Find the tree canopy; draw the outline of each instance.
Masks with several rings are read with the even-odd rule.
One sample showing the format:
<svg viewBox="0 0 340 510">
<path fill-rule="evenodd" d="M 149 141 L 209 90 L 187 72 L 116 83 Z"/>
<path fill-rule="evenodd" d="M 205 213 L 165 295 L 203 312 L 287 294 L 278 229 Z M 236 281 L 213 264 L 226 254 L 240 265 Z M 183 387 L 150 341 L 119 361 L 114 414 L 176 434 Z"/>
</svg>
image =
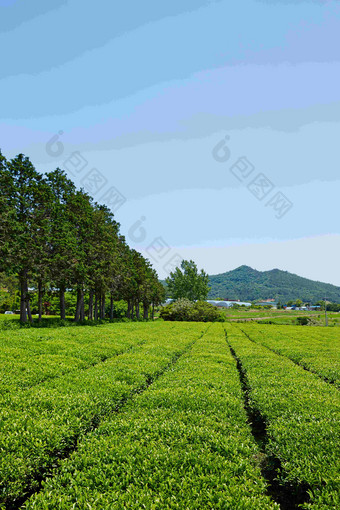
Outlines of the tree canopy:
<svg viewBox="0 0 340 510">
<path fill-rule="evenodd" d="M 202 268 L 200 272 L 199 272 L 194 261 L 183 260 L 180 267 L 177 267 L 174 272 L 171 272 L 169 277 L 165 279 L 170 295 L 174 299 L 185 298 L 191 301 L 202 300 L 206 299 L 210 289 L 208 284 L 209 282 L 209 277 Z"/>
</svg>

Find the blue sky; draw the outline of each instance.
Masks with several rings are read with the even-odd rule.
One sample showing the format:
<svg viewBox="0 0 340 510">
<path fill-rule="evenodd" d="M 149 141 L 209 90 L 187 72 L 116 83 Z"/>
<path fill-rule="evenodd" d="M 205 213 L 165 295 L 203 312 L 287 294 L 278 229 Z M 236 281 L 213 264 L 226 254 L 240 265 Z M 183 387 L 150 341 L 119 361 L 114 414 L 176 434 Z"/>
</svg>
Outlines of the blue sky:
<svg viewBox="0 0 340 510">
<path fill-rule="evenodd" d="M 122 206 L 113 205 L 116 217 L 129 243 L 151 259 L 160 275 L 165 276 L 172 263 L 181 257 L 193 258 L 210 273 L 224 272 L 244 263 L 261 270 L 277 267 L 312 278 L 340 285 L 337 255 L 340 245 L 338 213 L 340 184 L 338 147 L 340 114 L 339 64 L 340 1 L 260 1 L 194 0 L 163 2 L 155 0 L 115 2 L 104 0 L 85 2 L 78 0 L 0 0 L 0 96 L 1 100 L 0 149 L 9 158 L 23 151 L 40 171 L 46 171 L 59 166 L 67 170 L 78 186 L 85 186 L 99 202 L 117 192 Z M 216 159 L 214 149 L 227 135 L 225 158 Z M 234 176 L 245 160 L 253 172 Z M 74 158 L 83 163 L 75 171 Z"/>
</svg>

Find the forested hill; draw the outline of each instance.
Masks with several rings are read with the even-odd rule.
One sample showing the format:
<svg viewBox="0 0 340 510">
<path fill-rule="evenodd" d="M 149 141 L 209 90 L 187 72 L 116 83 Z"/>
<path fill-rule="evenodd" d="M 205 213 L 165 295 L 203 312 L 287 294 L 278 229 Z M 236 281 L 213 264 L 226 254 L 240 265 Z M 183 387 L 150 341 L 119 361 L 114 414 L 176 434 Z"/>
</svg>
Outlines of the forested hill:
<svg viewBox="0 0 340 510">
<path fill-rule="evenodd" d="M 295 300 L 299 298 L 306 302 L 315 302 L 325 298 L 330 301 L 340 303 L 340 287 L 316 281 L 310 280 L 288 272 L 277 269 L 262 272 L 243 265 L 231 271 L 221 274 L 209 276 L 211 289 L 209 295 L 209 299 L 220 298 L 233 300 L 238 298 L 242 301 L 249 301 L 267 299 L 271 298 L 285 302 L 289 300 Z"/>
</svg>

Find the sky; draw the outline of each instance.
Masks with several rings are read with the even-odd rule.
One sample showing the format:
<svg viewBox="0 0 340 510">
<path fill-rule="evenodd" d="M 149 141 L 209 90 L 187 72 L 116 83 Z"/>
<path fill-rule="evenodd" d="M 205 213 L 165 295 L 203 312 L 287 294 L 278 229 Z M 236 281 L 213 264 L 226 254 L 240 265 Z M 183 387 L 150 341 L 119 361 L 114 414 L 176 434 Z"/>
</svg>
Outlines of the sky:
<svg viewBox="0 0 340 510">
<path fill-rule="evenodd" d="M 194 0 L 163 2 L 156 0 L 113 2 L 109 0 L 86 2 L 79 0 L 0 0 L 0 149 L 7 159 L 24 152 L 41 173 L 62 167 L 78 187 L 82 187 L 98 201 L 111 207 L 128 243 L 149 258 L 162 279 L 184 258 L 194 260 L 210 274 L 223 273 L 244 264 L 259 270 L 278 268 L 309 278 L 340 285 L 339 255 L 340 247 L 339 207 L 340 176 L 339 172 L 340 82 L 340 2 L 336 0 L 239 0 Z"/>
</svg>

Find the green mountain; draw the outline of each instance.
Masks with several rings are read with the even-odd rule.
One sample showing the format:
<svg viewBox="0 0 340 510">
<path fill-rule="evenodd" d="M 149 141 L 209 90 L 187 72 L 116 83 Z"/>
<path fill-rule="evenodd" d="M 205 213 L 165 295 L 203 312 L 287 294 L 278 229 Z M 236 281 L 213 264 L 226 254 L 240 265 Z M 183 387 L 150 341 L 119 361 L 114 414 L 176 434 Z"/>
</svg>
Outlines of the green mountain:
<svg viewBox="0 0 340 510">
<path fill-rule="evenodd" d="M 340 287 L 329 284 L 307 279 L 291 273 L 277 269 L 266 271 L 259 271 L 255 270 L 250 267 L 243 265 L 231 271 L 221 274 L 209 276 L 211 289 L 208 298 L 211 299 L 220 298 L 233 300 L 238 299 L 242 301 L 248 301 L 270 299 L 270 298 L 285 302 L 289 300 L 295 300 L 299 298 L 305 302 L 309 302 L 313 303 L 325 298 L 329 301 L 333 302 L 340 303 Z"/>
</svg>

